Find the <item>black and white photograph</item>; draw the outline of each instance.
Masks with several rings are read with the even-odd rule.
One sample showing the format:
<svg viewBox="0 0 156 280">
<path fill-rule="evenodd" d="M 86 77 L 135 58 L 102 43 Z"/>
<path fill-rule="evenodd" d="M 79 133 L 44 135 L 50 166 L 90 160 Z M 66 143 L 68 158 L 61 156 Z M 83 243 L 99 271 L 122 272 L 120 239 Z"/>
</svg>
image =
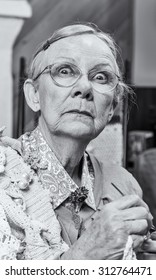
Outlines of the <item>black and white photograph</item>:
<svg viewBox="0 0 156 280">
<path fill-rule="evenodd" d="M 65 260 L 124 260 L 150 260 L 156 260 L 156 0 L 0 0 L 0 180 L 0 260 L 56 260 L 60 261 Z M 149 266 L 146 275 L 152 275 Z"/>
</svg>

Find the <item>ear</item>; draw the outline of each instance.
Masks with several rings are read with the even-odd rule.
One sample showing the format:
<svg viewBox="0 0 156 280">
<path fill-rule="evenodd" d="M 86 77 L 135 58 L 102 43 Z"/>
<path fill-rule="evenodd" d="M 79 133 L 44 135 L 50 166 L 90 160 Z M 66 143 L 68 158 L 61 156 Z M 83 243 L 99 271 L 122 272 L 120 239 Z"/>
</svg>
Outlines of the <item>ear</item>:
<svg viewBox="0 0 156 280">
<path fill-rule="evenodd" d="M 40 104 L 39 93 L 34 84 L 32 80 L 31 79 L 27 79 L 24 84 L 24 92 L 27 103 L 30 108 L 35 112 L 39 111 L 40 109 Z"/>
</svg>

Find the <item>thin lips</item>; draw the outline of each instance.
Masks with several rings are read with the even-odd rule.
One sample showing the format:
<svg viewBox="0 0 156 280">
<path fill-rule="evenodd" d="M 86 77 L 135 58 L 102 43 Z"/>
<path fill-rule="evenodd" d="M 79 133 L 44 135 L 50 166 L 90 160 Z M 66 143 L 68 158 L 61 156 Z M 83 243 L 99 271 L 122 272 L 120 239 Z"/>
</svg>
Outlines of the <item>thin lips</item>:
<svg viewBox="0 0 156 280">
<path fill-rule="evenodd" d="M 71 110 L 66 112 L 67 113 L 76 113 L 83 114 L 89 116 L 93 118 L 94 117 L 92 113 L 90 111 L 82 110 L 83 111 L 77 110 Z"/>
</svg>

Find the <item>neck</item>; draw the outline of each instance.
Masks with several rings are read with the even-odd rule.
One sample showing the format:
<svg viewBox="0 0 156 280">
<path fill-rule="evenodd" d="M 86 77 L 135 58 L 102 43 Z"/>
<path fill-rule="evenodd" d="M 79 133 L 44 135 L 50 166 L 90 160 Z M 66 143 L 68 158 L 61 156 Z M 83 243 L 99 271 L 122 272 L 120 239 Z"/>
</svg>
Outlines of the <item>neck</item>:
<svg viewBox="0 0 156 280">
<path fill-rule="evenodd" d="M 83 156 L 85 150 L 88 143 L 84 143 L 84 142 L 78 139 L 78 140 L 74 138 L 64 135 L 56 135 L 50 132 L 50 131 L 46 125 L 45 125 L 41 122 L 39 122 L 39 126 L 43 136 L 49 146 L 53 151 L 60 162 L 68 173 L 73 179 L 77 177 L 79 173 L 80 169 L 80 162 Z"/>
</svg>

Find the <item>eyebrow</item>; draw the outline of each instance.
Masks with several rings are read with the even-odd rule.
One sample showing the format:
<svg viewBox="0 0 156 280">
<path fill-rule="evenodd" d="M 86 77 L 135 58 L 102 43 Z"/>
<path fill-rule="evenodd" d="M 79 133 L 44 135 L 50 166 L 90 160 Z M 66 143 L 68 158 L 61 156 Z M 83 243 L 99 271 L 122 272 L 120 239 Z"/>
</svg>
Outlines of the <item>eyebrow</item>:
<svg viewBox="0 0 156 280">
<path fill-rule="evenodd" d="M 107 62 L 104 62 L 98 61 L 96 65 L 95 63 L 95 66 L 93 66 L 93 68 L 96 67 L 105 66 L 111 66 L 111 64 Z M 60 56 L 62 57 L 55 58 L 59 60 L 62 59 L 69 60 L 74 63 L 76 63 L 78 62 L 74 59 L 70 57 Z"/>
<path fill-rule="evenodd" d="M 103 62 L 99 63 L 96 64 L 96 66 L 95 64 L 93 68 L 97 68 L 103 66 L 107 67 L 105 66 L 111 66 L 111 64 L 107 63 L 103 63 L 105 62 L 101 63 Z"/>
<path fill-rule="evenodd" d="M 75 63 L 76 61 L 76 60 L 70 57 L 61 56 L 61 57 L 54 58 L 59 60 L 61 59 L 64 59 L 69 60 Z"/>
<path fill-rule="evenodd" d="M 101 60 L 99 59 L 100 61 L 96 61 L 96 63 L 93 67 L 92 65 L 90 69 L 92 71 L 94 69 L 98 69 L 99 67 L 103 67 L 101 66 L 108 68 L 106 69 L 110 68 L 111 71 L 112 69 L 112 63 L 111 63 L 112 61 L 109 62 L 108 59 L 110 57 L 105 56 L 107 57 L 102 57 L 101 56 Z M 79 67 L 77 64 L 77 62 L 74 58 L 70 57 L 62 56 L 58 56 L 60 57 L 55 57 L 55 61 L 56 60 L 54 63 L 58 60 L 58 61 L 62 59 L 66 60 L 67 62 L 69 61 L 75 65 L 77 65 Z M 107 61 L 105 60 L 106 58 L 107 60 Z M 103 60 L 103 62 L 101 61 L 102 60 Z M 113 70 L 114 72 L 114 69 Z"/>
</svg>

